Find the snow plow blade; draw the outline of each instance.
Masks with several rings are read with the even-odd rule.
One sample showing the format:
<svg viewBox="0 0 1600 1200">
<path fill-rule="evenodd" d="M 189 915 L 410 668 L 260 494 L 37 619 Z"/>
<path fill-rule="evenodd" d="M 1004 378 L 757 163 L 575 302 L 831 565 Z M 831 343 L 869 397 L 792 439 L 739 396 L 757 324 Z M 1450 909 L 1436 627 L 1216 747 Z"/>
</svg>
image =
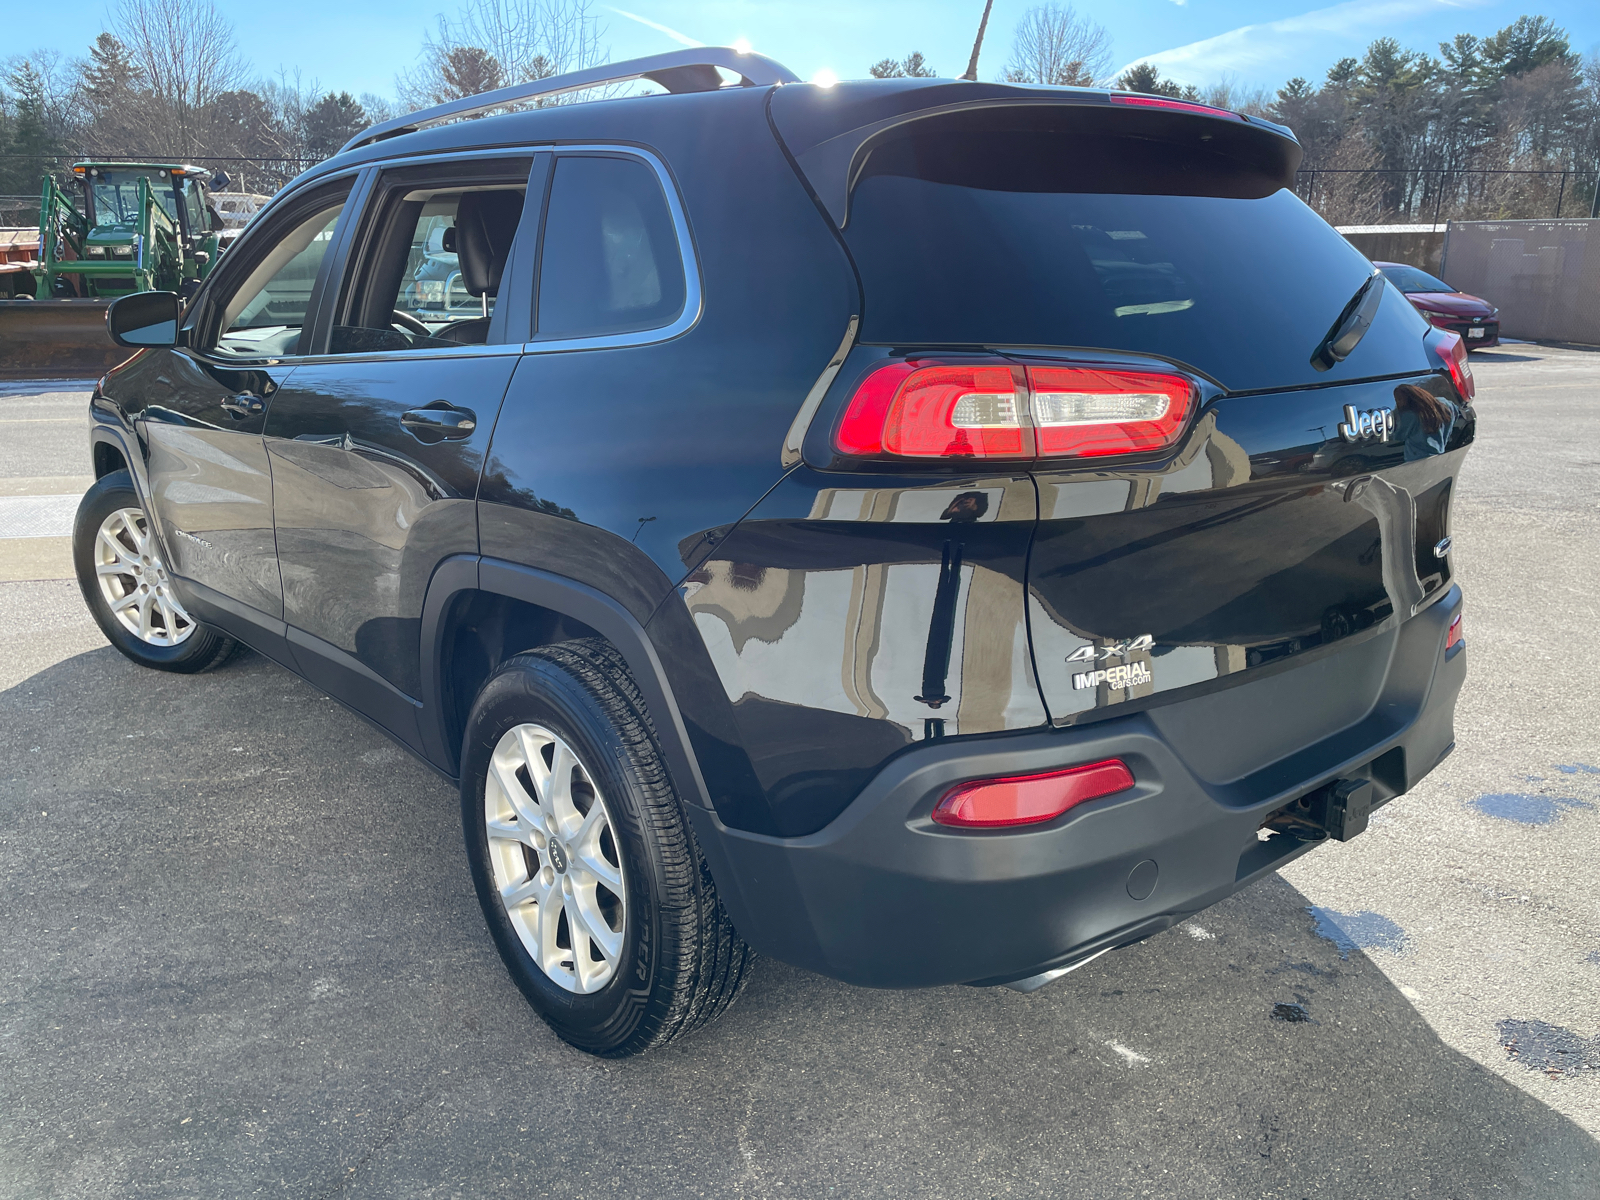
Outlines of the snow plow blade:
<svg viewBox="0 0 1600 1200">
<path fill-rule="evenodd" d="M 130 351 L 114 344 L 106 331 L 107 299 L 0 301 L 0 380 L 96 378 L 130 356 Z"/>
</svg>

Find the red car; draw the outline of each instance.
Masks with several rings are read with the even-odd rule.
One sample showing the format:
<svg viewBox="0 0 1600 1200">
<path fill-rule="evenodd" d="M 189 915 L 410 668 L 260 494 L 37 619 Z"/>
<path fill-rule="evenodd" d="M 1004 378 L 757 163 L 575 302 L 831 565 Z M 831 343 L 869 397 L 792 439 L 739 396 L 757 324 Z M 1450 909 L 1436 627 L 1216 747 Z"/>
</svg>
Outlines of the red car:
<svg viewBox="0 0 1600 1200">
<path fill-rule="evenodd" d="M 1380 270 L 1435 327 L 1453 331 L 1462 337 L 1469 350 L 1499 345 L 1498 309 L 1483 299 L 1451 288 L 1448 284 L 1413 266 L 1388 262 L 1374 262 Z"/>
</svg>

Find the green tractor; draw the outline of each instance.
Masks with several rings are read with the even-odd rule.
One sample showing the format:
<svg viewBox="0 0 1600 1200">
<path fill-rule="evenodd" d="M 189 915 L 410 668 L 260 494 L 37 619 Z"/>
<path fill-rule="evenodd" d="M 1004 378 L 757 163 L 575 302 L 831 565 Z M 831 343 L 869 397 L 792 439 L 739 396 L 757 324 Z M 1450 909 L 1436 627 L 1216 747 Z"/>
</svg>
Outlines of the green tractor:
<svg viewBox="0 0 1600 1200">
<path fill-rule="evenodd" d="M 83 198 L 80 206 L 48 175 L 44 181 L 40 212 L 39 297 L 112 298 L 133 292 L 161 290 L 190 295 L 216 264 L 222 222 L 208 198 L 209 171 L 191 165 L 83 161 L 72 168 Z"/>
</svg>

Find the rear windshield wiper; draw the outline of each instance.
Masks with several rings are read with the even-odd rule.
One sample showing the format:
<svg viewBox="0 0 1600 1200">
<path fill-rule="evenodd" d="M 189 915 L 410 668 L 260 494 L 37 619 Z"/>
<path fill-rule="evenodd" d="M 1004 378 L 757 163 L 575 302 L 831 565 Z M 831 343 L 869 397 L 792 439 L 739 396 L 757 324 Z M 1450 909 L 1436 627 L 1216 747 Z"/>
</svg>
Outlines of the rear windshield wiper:
<svg viewBox="0 0 1600 1200">
<path fill-rule="evenodd" d="M 1318 372 L 1325 372 L 1348 357 L 1370 328 L 1382 299 L 1383 291 L 1381 273 L 1375 268 L 1373 273 L 1368 277 L 1346 305 L 1337 320 L 1311 356 L 1311 364 Z"/>
</svg>

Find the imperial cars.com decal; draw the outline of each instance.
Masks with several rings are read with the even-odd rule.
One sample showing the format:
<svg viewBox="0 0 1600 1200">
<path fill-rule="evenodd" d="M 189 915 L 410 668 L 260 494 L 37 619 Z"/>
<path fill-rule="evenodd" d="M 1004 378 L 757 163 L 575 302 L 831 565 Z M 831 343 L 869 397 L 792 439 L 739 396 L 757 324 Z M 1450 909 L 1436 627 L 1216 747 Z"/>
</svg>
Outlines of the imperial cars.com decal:
<svg viewBox="0 0 1600 1200">
<path fill-rule="evenodd" d="M 1073 674 L 1073 689 L 1086 689 L 1103 683 L 1114 689 L 1130 688 L 1152 683 L 1152 676 L 1149 665 L 1143 661 L 1120 665 L 1088 672 Z"/>
</svg>

